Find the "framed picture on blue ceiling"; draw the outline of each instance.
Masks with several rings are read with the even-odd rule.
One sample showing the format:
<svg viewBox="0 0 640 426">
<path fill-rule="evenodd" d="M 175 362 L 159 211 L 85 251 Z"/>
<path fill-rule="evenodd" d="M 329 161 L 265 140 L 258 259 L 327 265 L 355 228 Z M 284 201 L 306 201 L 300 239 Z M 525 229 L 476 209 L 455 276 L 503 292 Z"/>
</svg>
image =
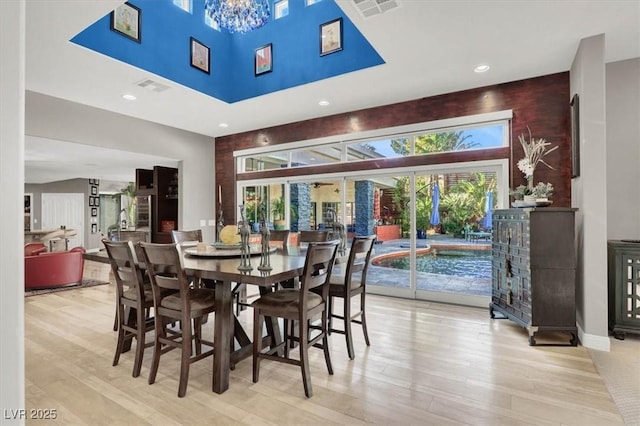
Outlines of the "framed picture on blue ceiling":
<svg viewBox="0 0 640 426">
<path fill-rule="evenodd" d="M 343 49 L 342 24 L 342 18 L 339 18 L 320 25 L 320 41 L 319 39 L 320 47 L 320 56 L 326 55 L 340 51 Z"/>
<path fill-rule="evenodd" d="M 128 2 L 126 2 L 112 11 L 110 17 L 110 29 L 136 42 L 141 43 L 141 9 Z"/>
<path fill-rule="evenodd" d="M 271 72 L 273 68 L 272 44 L 270 43 L 255 50 L 254 70 L 255 76 L 256 76 Z"/>
<path fill-rule="evenodd" d="M 205 45 L 196 39 L 192 37 L 190 39 L 190 48 L 191 54 L 190 58 L 191 66 L 200 70 L 208 74 L 210 73 L 210 49 Z"/>
</svg>

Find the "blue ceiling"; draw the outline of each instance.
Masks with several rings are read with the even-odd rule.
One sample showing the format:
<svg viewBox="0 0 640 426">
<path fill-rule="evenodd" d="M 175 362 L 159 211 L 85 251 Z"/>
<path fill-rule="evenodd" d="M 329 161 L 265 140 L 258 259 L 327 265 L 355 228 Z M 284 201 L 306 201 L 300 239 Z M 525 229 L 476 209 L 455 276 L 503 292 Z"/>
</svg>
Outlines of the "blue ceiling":
<svg viewBox="0 0 640 426">
<path fill-rule="evenodd" d="M 263 27 L 245 34 L 230 34 L 225 30 L 217 31 L 204 24 L 204 0 L 193 0 L 193 14 L 186 12 L 174 5 L 171 0 L 136 0 L 129 3 L 141 9 L 140 44 L 110 29 L 110 18 L 108 14 L 72 38 L 72 42 L 121 61 L 153 73 L 228 103 L 232 103 L 378 65 L 385 62 L 333 0 L 323 0 L 306 7 L 304 0 L 289 0 L 289 14 L 277 20 L 272 17 Z M 320 57 L 319 25 L 343 17 L 343 50 Z M 195 38 L 210 48 L 210 75 L 190 65 L 190 37 Z M 271 72 L 255 76 L 254 71 L 254 50 L 272 43 L 273 66 Z"/>
</svg>

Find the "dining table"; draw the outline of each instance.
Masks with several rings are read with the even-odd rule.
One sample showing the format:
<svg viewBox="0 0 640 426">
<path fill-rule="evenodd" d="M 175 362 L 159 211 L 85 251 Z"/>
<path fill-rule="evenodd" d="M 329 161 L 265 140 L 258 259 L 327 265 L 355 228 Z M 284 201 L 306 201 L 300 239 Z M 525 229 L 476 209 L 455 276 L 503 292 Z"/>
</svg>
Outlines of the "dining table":
<svg viewBox="0 0 640 426">
<path fill-rule="evenodd" d="M 187 274 L 198 277 L 215 291 L 214 333 L 215 339 L 213 362 L 213 392 L 220 394 L 226 391 L 229 387 L 230 372 L 236 363 L 252 355 L 252 342 L 235 315 L 233 309 L 232 285 L 240 283 L 259 286 L 261 294 L 271 291 L 276 284 L 290 281 L 302 275 L 305 261 L 306 250 L 297 246 L 284 249 L 280 247 L 272 247 L 269 258 L 270 270 L 258 269 L 261 260 L 259 247 L 252 246 L 250 252 L 251 270 L 240 270 L 241 261 L 239 249 L 229 247 L 217 247 L 213 244 L 205 244 L 204 247 L 186 246 L 181 247 L 183 268 Z M 267 332 L 264 343 L 275 346 L 282 341 L 277 319 L 265 318 Z M 97 253 L 86 253 L 85 259 L 108 263 L 108 258 L 104 250 Z"/>
<path fill-rule="evenodd" d="M 261 293 L 269 292 L 277 283 L 293 280 L 303 274 L 305 256 L 303 251 L 293 249 L 283 250 L 276 248 L 270 255 L 270 270 L 257 269 L 260 263 L 259 252 L 253 251 L 257 256 L 250 257 L 252 270 L 239 270 L 240 258 L 222 250 L 209 250 L 208 254 L 186 249 L 183 258 L 183 266 L 187 273 L 193 273 L 209 283 L 214 283 L 213 287 L 215 292 L 214 332 L 215 340 L 213 362 L 213 381 L 212 390 L 216 393 L 224 393 L 229 387 L 229 377 L 232 366 L 239 361 L 252 355 L 252 343 L 233 312 L 232 283 L 239 283 L 259 286 Z M 268 319 L 267 324 L 267 333 L 274 345 L 282 341 L 276 319 Z"/>
</svg>

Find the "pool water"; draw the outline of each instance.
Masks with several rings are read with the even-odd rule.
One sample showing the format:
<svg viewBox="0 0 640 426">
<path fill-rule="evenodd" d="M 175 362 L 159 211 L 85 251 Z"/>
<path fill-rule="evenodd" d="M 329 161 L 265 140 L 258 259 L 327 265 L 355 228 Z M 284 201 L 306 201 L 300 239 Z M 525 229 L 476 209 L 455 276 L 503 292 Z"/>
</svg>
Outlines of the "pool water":
<svg viewBox="0 0 640 426">
<path fill-rule="evenodd" d="M 491 250 L 440 250 L 435 254 L 431 253 L 423 254 L 417 256 L 417 271 L 439 274 L 476 278 L 486 278 L 491 277 L 492 259 Z M 375 263 L 376 266 L 409 270 L 409 256 L 400 256 L 398 257 L 383 259 Z"/>
</svg>

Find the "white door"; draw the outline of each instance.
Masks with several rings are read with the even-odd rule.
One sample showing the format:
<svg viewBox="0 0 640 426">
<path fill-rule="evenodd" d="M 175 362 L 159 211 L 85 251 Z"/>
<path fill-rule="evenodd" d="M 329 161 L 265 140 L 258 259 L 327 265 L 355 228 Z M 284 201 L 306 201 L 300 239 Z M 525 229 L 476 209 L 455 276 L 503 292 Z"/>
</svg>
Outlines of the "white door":
<svg viewBox="0 0 640 426">
<path fill-rule="evenodd" d="M 84 227 L 85 205 L 84 194 L 80 193 L 43 193 L 41 210 L 42 214 L 41 226 L 43 230 L 49 230 L 58 229 L 62 226 L 65 226 L 67 230 L 76 230 L 76 235 L 69 238 L 68 248 L 72 248 L 78 246 L 83 246 L 84 236 L 85 232 Z"/>
</svg>

